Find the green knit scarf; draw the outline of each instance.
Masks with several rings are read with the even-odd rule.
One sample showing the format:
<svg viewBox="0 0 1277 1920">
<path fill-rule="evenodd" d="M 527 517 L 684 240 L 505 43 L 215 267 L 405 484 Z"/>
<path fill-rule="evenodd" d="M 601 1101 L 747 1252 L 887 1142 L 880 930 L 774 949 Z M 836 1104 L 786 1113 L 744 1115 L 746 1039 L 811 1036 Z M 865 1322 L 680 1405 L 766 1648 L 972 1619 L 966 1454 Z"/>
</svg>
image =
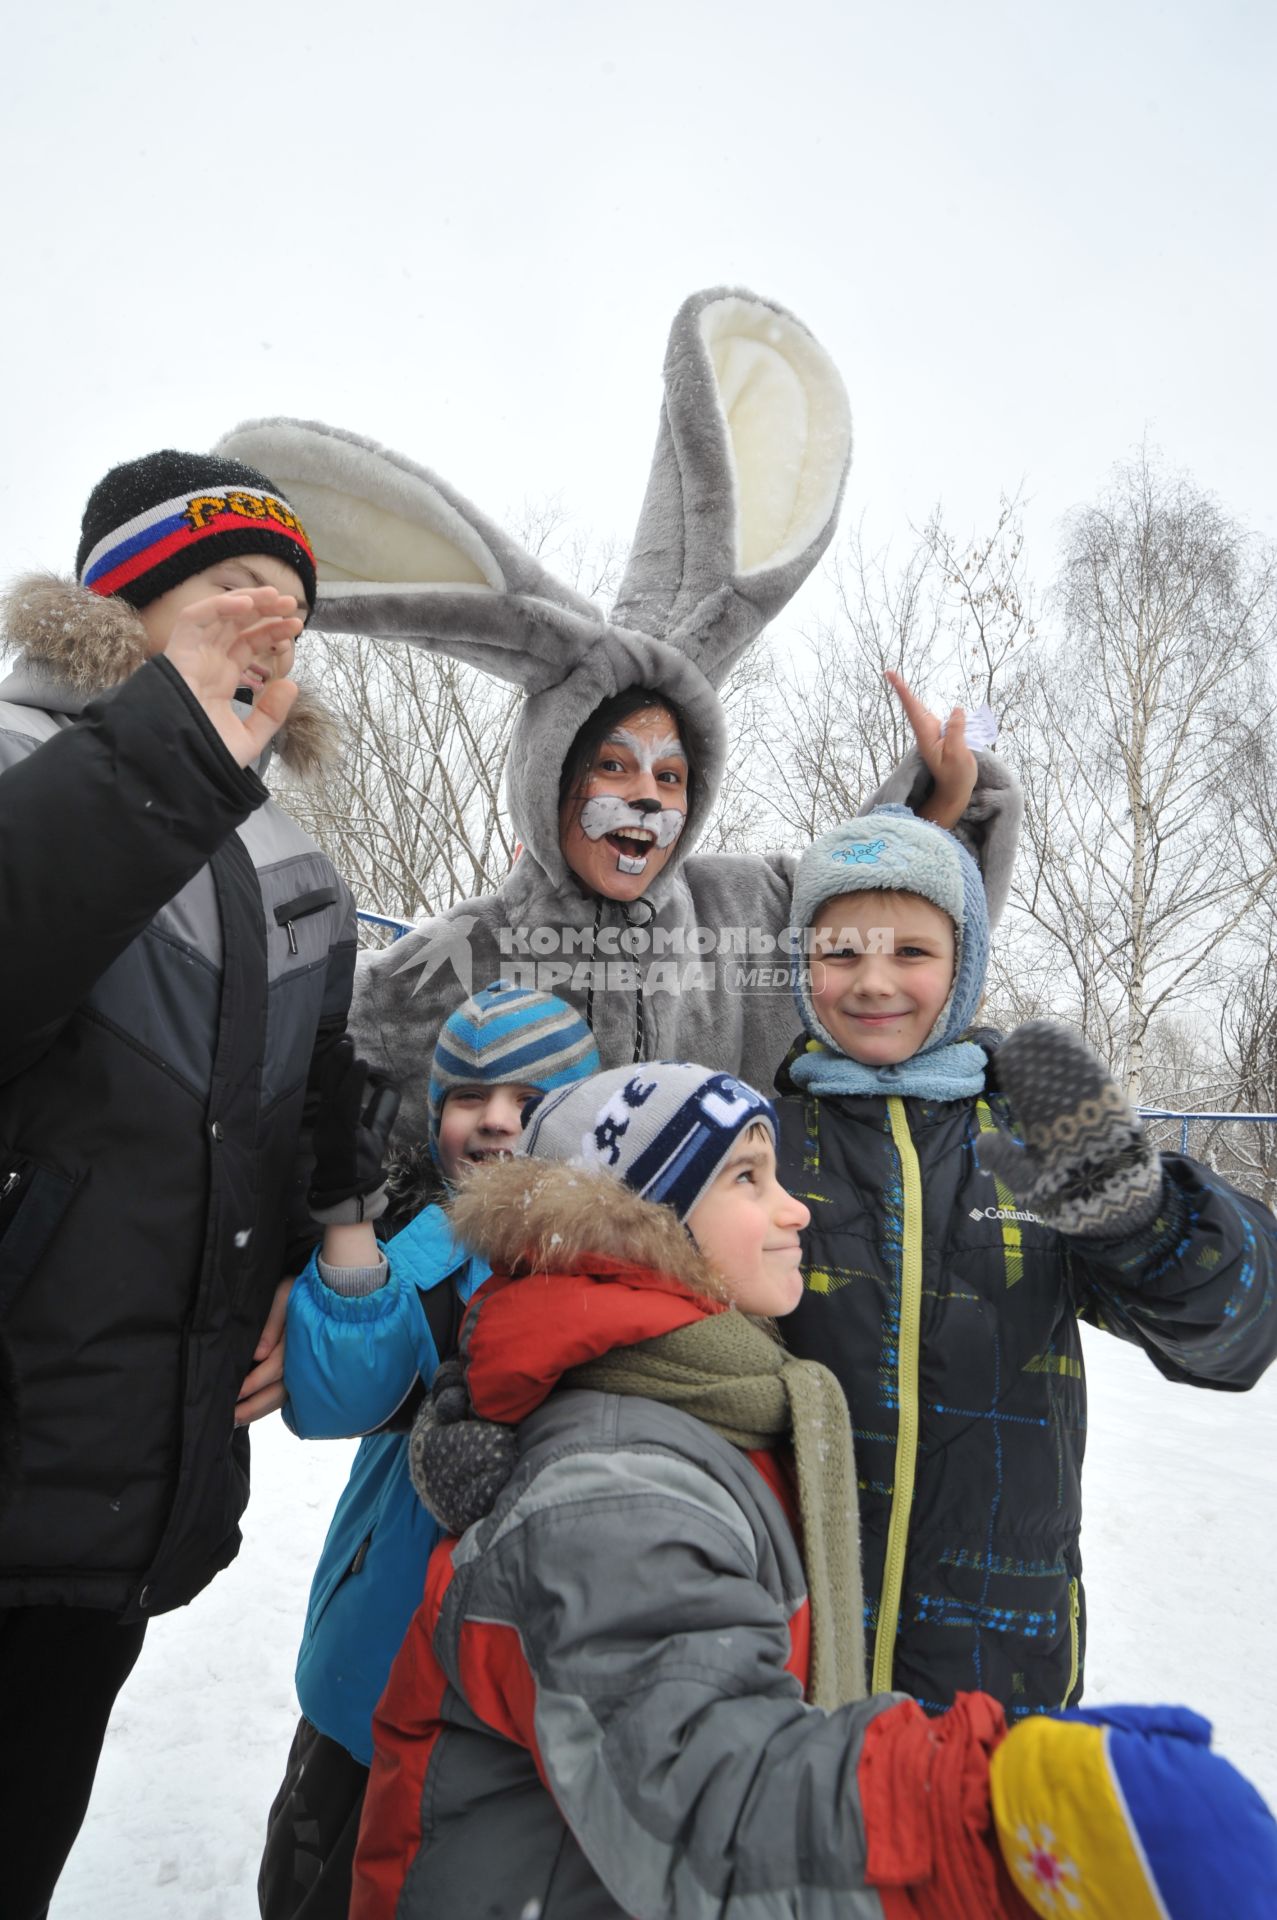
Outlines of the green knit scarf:
<svg viewBox="0 0 1277 1920">
<path fill-rule="evenodd" d="M 807 1698 L 828 1709 L 866 1697 L 857 1499 L 850 1424 L 844 1395 L 832 1374 L 817 1363 L 792 1358 L 759 1324 L 740 1312 L 726 1311 L 638 1344 L 612 1351 L 565 1374 L 563 1384 L 619 1394 L 640 1395 L 675 1407 L 707 1424 L 731 1444 L 744 1450 L 769 1450 L 788 1438 L 796 1465 L 803 1552 L 811 1619 L 811 1661 Z"/>
</svg>

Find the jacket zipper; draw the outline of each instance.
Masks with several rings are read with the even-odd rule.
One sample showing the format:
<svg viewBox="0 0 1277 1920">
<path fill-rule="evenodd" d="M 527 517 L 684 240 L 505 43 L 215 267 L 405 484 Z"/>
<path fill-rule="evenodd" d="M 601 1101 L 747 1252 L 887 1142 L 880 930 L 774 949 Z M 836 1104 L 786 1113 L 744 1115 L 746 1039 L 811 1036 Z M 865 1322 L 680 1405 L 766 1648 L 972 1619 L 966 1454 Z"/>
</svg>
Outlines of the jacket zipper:
<svg viewBox="0 0 1277 1920">
<path fill-rule="evenodd" d="M 919 1364 L 922 1287 L 922 1202 L 920 1169 L 902 1098 L 890 1096 L 888 1106 L 893 1141 L 900 1161 L 904 1200 L 897 1380 L 898 1418 L 892 1501 L 870 1689 L 874 1693 L 890 1691 L 915 1481 L 919 1422 Z"/>
<path fill-rule="evenodd" d="M 1069 1619 L 1070 1665 L 1068 1683 L 1060 1707 L 1067 1708 L 1077 1683 L 1079 1670 L 1079 1626 L 1080 1612 L 1079 1581 L 1075 1578 L 1069 1580 Z"/>
</svg>

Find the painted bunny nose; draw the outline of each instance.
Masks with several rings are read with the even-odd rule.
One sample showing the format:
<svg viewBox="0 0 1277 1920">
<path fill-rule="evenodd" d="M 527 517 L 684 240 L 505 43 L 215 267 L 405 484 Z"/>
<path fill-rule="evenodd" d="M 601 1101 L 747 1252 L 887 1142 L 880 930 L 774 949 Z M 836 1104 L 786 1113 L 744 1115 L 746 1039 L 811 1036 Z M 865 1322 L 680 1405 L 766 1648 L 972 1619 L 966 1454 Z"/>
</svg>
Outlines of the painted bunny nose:
<svg viewBox="0 0 1277 1920">
<path fill-rule="evenodd" d="M 659 799 L 651 796 L 643 796 L 632 799 L 629 804 L 636 811 L 648 813 L 661 811 L 661 803 Z"/>
</svg>

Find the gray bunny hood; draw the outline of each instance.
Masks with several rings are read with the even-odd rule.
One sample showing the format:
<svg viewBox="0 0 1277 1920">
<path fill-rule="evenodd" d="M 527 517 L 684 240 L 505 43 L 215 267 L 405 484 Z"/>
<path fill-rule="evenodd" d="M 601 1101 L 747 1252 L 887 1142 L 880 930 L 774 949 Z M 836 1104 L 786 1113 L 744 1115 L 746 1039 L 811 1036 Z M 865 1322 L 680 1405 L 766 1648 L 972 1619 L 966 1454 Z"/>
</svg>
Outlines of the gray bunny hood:
<svg viewBox="0 0 1277 1920">
<path fill-rule="evenodd" d="M 571 879 L 559 847 L 559 779 L 569 749 L 582 724 L 611 695 L 641 686 L 675 706 L 701 776 L 675 856 L 646 892 L 656 906 L 696 843 L 715 801 L 726 757 L 726 734 L 718 690 L 742 654 L 808 575 L 834 533 L 851 453 L 850 416 L 845 388 L 831 361 L 803 324 L 779 305 L 741 290 L 714 289 L 691 295 L 675 317 L 668 346 L 657 444 L 634 545 L 611 616 L 562 583 L 439 475 L 364 438 L 312 422 L 278 419 L 247 423 L 223 438 L 216 450 L 270 473 L 300 514 L 318 558 L 319 598 L 312 625 L 326 631 L 361 633 L 423 646 L 524 688 L 506 769 L 508 809 L 519 837 L 556 889 Z"/>
</svg>

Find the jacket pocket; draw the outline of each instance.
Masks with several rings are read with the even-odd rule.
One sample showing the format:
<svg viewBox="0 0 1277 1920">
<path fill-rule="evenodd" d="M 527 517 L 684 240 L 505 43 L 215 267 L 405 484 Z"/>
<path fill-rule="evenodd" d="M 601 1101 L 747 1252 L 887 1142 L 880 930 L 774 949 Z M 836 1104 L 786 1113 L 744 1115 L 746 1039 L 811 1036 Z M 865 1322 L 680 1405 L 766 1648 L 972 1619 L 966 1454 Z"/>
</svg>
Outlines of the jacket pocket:
<svg viewBox="0 0 1277 1920">
<path fill-rule="evenodd" d="M 274 917 L 277 925 L 283 928 L 287 935 L 290 954 L 297 955 L 299 951 L 295 927 L 296 923 L 336 904 L 337 900 L 336 888 L 320 888 L 309 891 L 274 907 Z"/>
<path fill-rule="evenodd" d="M 48 1247 L 76 1190 L 77 1180 L 43 1166 L 29 1158 L 0 1147 L 0 1316 L 4 1313 L 24 1282 L 29 1278 Z"/>
<path fill-rule="evenodd" d="M 362 1572 L 372 1544 L 373 1531 L 369 1531 L 362 1539 L 354 1554 L 343 1559 L 332 1568 L 328 1584 L 318 1593 L 313 1595 L 305 1627 L 306 1638 L 313 1637 L 322 1619 L 338 1592 L 344 1588 L 348 1581 Z"/>
</svg>

